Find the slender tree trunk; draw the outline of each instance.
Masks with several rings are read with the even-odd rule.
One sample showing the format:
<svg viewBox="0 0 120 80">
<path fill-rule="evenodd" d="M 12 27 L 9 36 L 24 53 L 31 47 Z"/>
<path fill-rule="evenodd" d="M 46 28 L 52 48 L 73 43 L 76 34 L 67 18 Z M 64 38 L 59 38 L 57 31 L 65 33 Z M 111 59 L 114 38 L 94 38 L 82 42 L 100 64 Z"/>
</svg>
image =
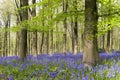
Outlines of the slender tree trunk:
<svg viewBox="0 0 120 80">
<path fill-rule="evenodd" d="M 113 28 L 111 31 L 111 50 L 114 50 L 113 45 L 114 45 L 113 42 Z"/>
<path fill-rule="evenodd" d="M 102 43 L 102 48 L 105 49 L 104 44 L 105 46 L 105 34 L 104 36 L 103 34 L 102 39 L 103 45 Z"/>
<path fill-rule="evenodd" d="M 32 41 L 32 34 L 33 33 L 29 32 L 27 34 L 27 53 L 32 55 L 32 44 L 33 46 Z"/>
<path fill-rule="evenodd" d="M 20 37 L 21 35 L 20 40 L 20 50 L 19 53 L 20 51 L 19 56 L 20 57 L 22 61 L 23 60 L 26 58 L 27 54 L 27 26 L 25 23 L 23 27 L 22 25 L 23 29 L 22 27 L 21 32 Z M 28 20 L 28 10 L 26 9 L 22 10 L 21 10 L 20 14 L 20 18 L 21 22 L 27 20 Z M 20 6 L 21 8 L 27 6 L 28 6 L 28 0 L 20 0 Z"/>
<path fill-rule="evenodd" d="M 112 31 L 108 30 L 107 35 L 107 41 L 106 50 L 109 54 L 110 48 L 110 36 L 111 32 Z"/>
<path fill-rule="evenodd" d="M 84 44 L 84 34 L 82 32 L 81 36 L 81 40 L 82 44 L 81 42 L 81 48 L 82 46 L 81 52 L 83 52 Z"/>
<path fill-rule="evenodd" d="M 8 31 L 7 30 L 9 26 L 10 22 L 10 14 L 8 12 L 7 18 L 8 19 L 4 21 L 5 23 L 5 27 L 4 40 L 4 49 L 3 56 L 7 56 L 8 54 L 8 47 L 9 49 L 8 44 Z"/>
<path fill-rule="evenodd" d="M 42 32 L 42 39 L 40 49 L 40 53 L 42 54 L 43 53 L 43 49 L 44 39 L 44 32 Z"/>
<path fill-rule="evenodd" d="M 50 52 L 52 55 L 54 50 L 53 45 L 53 30 L 51 30 L 51 38 L 50 42 L 51 40 Z"/>
<path fill-rule="evenodd" d="M 107 39 L 106 50 L 108 54 L 110 51 L 110 46 L 111 40 L 110 42 L 111 34 L 111 30 L 108 30 L 107 35 Z M 109 4 L 111 4 L 111 0 L 109 0 Z M 110 17 L 108 17 L 108 21 L 110 21 Z M 110 24 L 108 24 L 108 27 L 112 25 Z M 109 8 L 108 12 L 111 13 Z M 110 6 L 109 5 L 109 7 L 110 7 Z"/>
<path fill-rule="evenodd" d="M 48 29 L 46 41 L 48 42 L 46 42 L 47 48 L 47 53 L 48 55 L 50 50 L 49 43 L 49 31 Z"/>
<path fill-rule="evenodd" d="M 19 47 L 20 43 L 20 32 L 16 32 L 16 38 L 15 51 L 15 55 L 18 56 L 19 52 L 19 51 L 20 47 L 19 49 L 20 45 Z M 18 14 L 16 16 L 17 18 L 16 23 L 17 25 L 20 21 L 20 15 Z M 17 2 L 16 5 L 18 5 Z M 15 0 L 15 1 L 16 1 L 17 0 Z M 18 7 L 17 6 L 17 8 L 18 8 Z"/>
<path fill-rule="evenodd" d="M 64 18 L 64 22 L 63 23 L 64 27 L 64 31 L 63 38 L 64 39 L 63 42 L 64 46 L 63 44 L 63 52 L 66 53 L 67 49 L 67 18 Z M 67 12 L 68 4 L 68 0 L 63 0 L 63 12 L 66 13 Z"/>
<path fill-rule="evenodd" d="M 4 40 L 4 51 L 3 55 L 6 56 L 7 56 L 8 50 L 7 49 L 8 43 L 7 34 L 8 34 L 6 30 L 8 29 L 5 29 Z"/>
<path fill-rule="evenodd" d="M 33 54 L 35 57 L 38 53 L 37 46 L 37 31 L 36 31 L 34 32 L 33 33 Z"/>
<path fill-rule="evenodd" d="M 90 66 L 98 63 L 100 59 L 98 54 L 98 50 L 97 35 L 96 37 L 97 31 L 97 24 L 98 16 L 97 11 L 96 0 L 85 0 L 85 21 L 84 36 L 84 47 L 83 60 L 84 66 Z"/>
<path fill-rule="evenodd" d="M 35 57 L 38 53 L 37 46 L 37 30 L 34 30 L 33 35 L 33 43 L 32 41 L 33 45 L 33 53 L 32 53 Z M 36 15 L 36 8 L 32 8 L 32 17 L 35 17 Z M 36 0 L 32 0 L 32 4 L 35 4 L 36 2 Z"/>
<path fill-rule="evenodd" d="M 51 39 L 50 42 L 51 40 L 50 49 L 50 54 L 52 55 L 54 50 L 53 45 L 53 29 L 51 29 L 50 34 Z M 53 15 L 52 14 L 50 18 L 52 19 Z M 51 10 L 52 12 L 52 7 Z M 51 3 L 52 3 L 52 2 L 51 1 Z"/>
<path fill-rule="evenodd" d="M 75 38 L 74 43 L 74 53 L 75 55 L 78 51 L 78 21 L 77 23 L 78 16 L 76 14 L 75 18 L 74 22 L 75 20 L 74 25 L 74 40 Z M 76 13 L 77 13 L 77 0 L 75 0 L 74 3 L 74 5 Z"/>
<path fill-rule="evenodd" d="M 15 55 L 18 56 L 19 50 L 19 41 L 20 43 L 19 39 L 20 39 L 19 35 L 20 37 L 19 32 L 16 32 L 16 37 L 15 50 Z"/>
<path fill-rule="evenodd" d="M 74 53 L 75 55 L 78 51 L 78 28 L 77 17 L 75 17 L 75 21 L 74 34 L 74 40 L 75 38 L 74 43 Z"/>
<path fill-rule="evenodd" d="M 8 33 L 9 40 L 8 41 L 8 54 L 11 54 L 10 50 L 15 48 L 13 46 L 11 49 L 11 44 L 10 35 L 10 31 Z M 11 23 L 11 16 L 9 14 L 9 16 L 8 20 L 9 18 L 8 23 L 8 27 L 10 30 Z M 12 54 L 14 54 L 13 52 Z M 13 42 L 12 41 L 12 43 L 13 43 Z"/>
<path fill-rule="evenodd" d="M 45 38 L 44 35 L 45 37 L 45 32 L 43 30 L 42 34 L 42 38 L 40 47 L 40 51 L 41 55 L 43 52 L 43 47 Z M 42 25 L 44 28 L 45 25 L 44 20 L 45 22 L 44 17 L 44 5 L 42 5 L 43 10 L 41 20 L 42 18 Z"/>
<path fill-rule="evenodd" d="M 0 58 L 2 55 L 2 43 L 3 45 L 2 38 L 2 29 L 0 24 Z"/>
<path fill-rule="evenodd" d="M 74 41 L 74 30 L 73 26 L 74 22 L 73 24 L 73 18 L 71 16 L 71 27 L 72 37 L 71 38 L 72 42 L 72 46 L 71 44 L 72 48 L 72 52 L 74 53 L 74 44 L 75 46 Z"/>
<path fill-rule="evenodd" d="M 55 51 L 60 52 L 60 40 L 59 42 L 60 38 L 59 36 L 58 38 L 59 34 L 57 33 L 56 36 L 56 45 L 55 45 L 57 50 Z M 59 30 L 58 27 L 59 29 L 58 24 L 58 20 L 56 23 L 56 30 L 58 33 Z M 58 14 L 58 10 L 57 8 L 57 12 Z"/>
</svg>

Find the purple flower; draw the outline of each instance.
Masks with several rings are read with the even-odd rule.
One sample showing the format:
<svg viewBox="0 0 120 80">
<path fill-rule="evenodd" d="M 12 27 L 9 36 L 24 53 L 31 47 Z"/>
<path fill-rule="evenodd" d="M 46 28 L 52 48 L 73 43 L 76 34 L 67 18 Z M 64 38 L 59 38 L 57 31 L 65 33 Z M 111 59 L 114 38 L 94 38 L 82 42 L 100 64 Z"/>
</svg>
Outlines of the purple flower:
<svg viewBox="0 0 120 80">
<path fill-rule="evenodd" d="M 54 72 L 50 72 L 49 76 L 50 75 L 52 77 L 57 77 L 58 73 L 58 71 Z"/>
<path fill-rule="evenodd" d="M 84 76 L 83 75 L 82 80 L 89 80 L 89 76 Z"/>
<path fill-rule="evenodd" d="M 120 67 L 117 67 L 117 70 L 120 75 Z"/>
<path fill-rule="evenodd" d="M 19 70 L 21 71 L 22 70 L 28 65 L 24 63 L 25 64 L 22 64 Z"/>
<path fill-rule="evenodd" d="M 11 74 L 8 78 L 10 80 L 14 80 L 14 78 Z"/>
</svg>

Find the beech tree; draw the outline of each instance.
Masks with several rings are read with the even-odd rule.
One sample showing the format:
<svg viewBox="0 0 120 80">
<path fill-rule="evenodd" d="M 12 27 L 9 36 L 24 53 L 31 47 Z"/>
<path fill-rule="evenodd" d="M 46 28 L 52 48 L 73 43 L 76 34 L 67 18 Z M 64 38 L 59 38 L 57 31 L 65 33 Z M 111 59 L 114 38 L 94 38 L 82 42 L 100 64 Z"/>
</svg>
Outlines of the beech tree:
<svg viewBox="0 0 120 80">
<path fill-rule="evenodd" d="M 98 63 L 100 59 L 99 60 L 98 50 L 97 35 L 96 37 L 97 33 L 97 29 L 98 15 L 97 11 L 96 0 L 85 0 L 85 20 L 84 35 L 84 40 L 83 55 L 83 62 L 85 66 L 89 66 L 95 64 L 97 64 Z"/>
</svg>

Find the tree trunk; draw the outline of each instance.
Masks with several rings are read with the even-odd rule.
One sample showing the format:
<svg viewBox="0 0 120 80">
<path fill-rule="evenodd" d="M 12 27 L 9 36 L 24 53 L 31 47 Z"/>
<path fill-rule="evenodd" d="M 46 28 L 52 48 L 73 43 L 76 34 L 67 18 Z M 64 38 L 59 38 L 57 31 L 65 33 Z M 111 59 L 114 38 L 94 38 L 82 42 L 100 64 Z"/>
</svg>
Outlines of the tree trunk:
<svg viewBox="0 0 120 80">
<path fill-rule="evenodd" d="M 107 41 L 106 50 L 108 54 L 110 50 L 110 36 L 111 32 L 112 31 L 108 30 L 107 35 Z"/>
<path fill-rule="evenodd" d="M 113 38 L 114 40 L 113 35 L 113 28 L 111 31 L 111 50 L 114 50 L 113 44 L 114 46 L 113 42 Z"/>
<path fill-rule="evenodd" d="M 63 40 L 64 38 L 63 42 L 64 46 L 63 44 L 63 53 L 66 53 L 67 49 L 67 18 L 65 16 L 63 24 L 64 28 Z M 67 12 L 68 4 L 68 0 L 63 0 L 63 12 L 66 13 Z"/>
<path fill-rule="evenodd" d="M 19 42 L 20 38 L 19 32 L 16 32 L 16 39 L 15 48 L 15 52 L 14 52 L 16 56 L 18 56 L 19 50 L 19 46 L 20 42 L 19 44 L 20 40 Z"/>
<path fill-rule="evenodd" d="M 110 42 L 111 34 L 111 30 L 108 30 L 107 35 L 107 41 L 106 50 L 108 54 L 110 51 L 110 46 L 111 40 Z M 109 8 L 108 12 L 111 13 L 110 8 Z M 109 0 L 109 4 L 111 4 L 111 0 Z M 108 17 L 108 21 L 110 21 L 110 17 Z M 109 22 L 108 27 L 112 25 L 110 24 Z M 109 5 L 109 7 L 110 7 L 110 6 Z"/>
<path fill-rule="evenodd" d="M 28 54 L 32 54 L 32 36 L 31 32 L 27 32 L 27 52 Z"/>
<path fill-rule="evenodd" d="M 56 46 L 55 44 L 56 48 L 56 51 L 59 52 L 60 52 L 60 40 L 59 42 L 60 38 L 59 36 L 58 38 L 59 34 L 58 32 L 56 35 Z M 59 30 L 58 24 L 59 22 L 57 20 L 56 25 L 56 32 L 60 31 Z M 57 12 L 58 14 L 58 10 L 57 8 Z"/>
<path fill-rule="evenodd" d="M 26 59 L 27 53 L 27 27 L 26 29 L 27 25 L 25 24 L 21 27 L 23 27 L 21 30 L 21 32 L 20 37 L 21 35 L 20 40 L 20 50 L 19 53 L 20 51 L 19 56 L 21 60 L 22 60 Z M 28 20 L 28 10 L 26 9 L 23 10 L 23 8 L 20 13 L 20 18 L 21 22 L 27 20 Z M 28 6 L 28 0 L 20 0 L 20 6 L 21 8 L 27 6 Z"/>
<path fill-rule="evenodd" d="M 40 53 L 42 54 L 43 53 L 43 49 L 44 39 L 44 32 L 42 32 L 42 39 L 40 49 Z"/>
<path fill-rule="evenodd" d="M 8 31 L 7 30 L 10 25 L 10 14 L 8 12 L 7 18 L 8 19 L 4 21 L 5 23 L 5 27 L 4 40 L 4 46 L 3 50 L 4 48 L 3 55 L 3 56 L 7 56 L 8 54 L 8 47 L 9 49 L 8 44 Z"/>
<path fill-rule="evenodd" d="M 2 29 L 0 24 L 0 58 L 2 55 L 2 43 L 3 45 L 2 38 L 3 40 L 2 35 Z"/>
<path fill-rule="evenodd" d="M 74 22 L 74 53 L 75 55 L 78 51 L 78 21 L 77 23 L 78 16 L 76 14 Z M 74 1 L 75 12 L 77 13 L 77 0 Z"/>
<path fill-rule="evenodd" d="M 102 40 L 103 44 L 102 42 L 102 48 L 105 49 L 104 47 L 105 43 L 105 35 L 103 33 Z"/>
<path fill-rule="evenodd" d="M 43 30 L 42 35 L 42 39 L 41 37 L 42 41 L 41 39 L 40 51 L 41 55 L 43 52 L 43 48 L 45 37 L 45 32 Z M 42 25 L 44 28 L 45 24 L 44 22 L 45 22 L 44 16 L 41 17 L 42 21 Z M 43 4 L 42 6 L 43 10 L 42 15 L 44 15 L 44 8 L 45 8 Z"/>
<path fill-rule="evenodd" d="M 98 63 L 100 59 L 98 54 L 98 50 L 97 35 L 96 37 L 97 31 L 97 24 L 98 16 L 97 11 L 96 0 L 85 0 L 85 21 L 84 36 L 84 47 L 83 60 L 84 66 L 90 66 L 95 64 L 99 64 Z"/>
<path fill-rule="evenodd" d="M 53 30 L 51 30 L 51 38 L 50 42 L 51 40 L 50 52 L 52 55 L 54 50 L 53 45 Z"/>
<path fill-rule="evenodd" d="M 37 48 L 37 30 L 34 30 L 33 35 L 33 43 L 32 41 L 33 45 L 33 51 L 32 53 L 35 57 L 38 53 Z M 36 8 L 34 6 L 32 9 L 32 17 L 35 17 L 36 15 Z M 35 4 L 36 2 L 36 0 L 32 0 L 32 4 Z"/>
<path fill-rule="evenodd" d="M 46 42 L 47 48 L 47 53 L 48 55 L 50 50 L 49 45 L 49 31 L 48 29 L 46 41 L 48 42 Z"/>
<path fill-rule="evenodd" d="M 71 26 L 72 38 L 71 36 L 72 44 L 72 51 L 74 54 L 74 44 L 75 46 L 74 41 L 74 33 L 73 22 L 73 18 L 71 16 Z"/>
</svg>

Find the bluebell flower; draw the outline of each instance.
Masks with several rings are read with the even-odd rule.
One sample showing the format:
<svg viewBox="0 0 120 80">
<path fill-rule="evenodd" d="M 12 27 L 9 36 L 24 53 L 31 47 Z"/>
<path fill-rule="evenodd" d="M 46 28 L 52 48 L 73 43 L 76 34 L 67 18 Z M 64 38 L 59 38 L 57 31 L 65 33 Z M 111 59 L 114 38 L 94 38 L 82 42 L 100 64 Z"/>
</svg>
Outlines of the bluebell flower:
<svg viewBox="0 0 120 80">
<path fill-rule="evenodd" d="M 3 78 L 5 75 L 4 74 L 0 74 L 0 78 Z"/>
<path fill-rule="evenodd" d="M 14 80 L 14 78 L 11 74 L 8 78 L 10 80 Z"/>
<path fill-rule="evenodd" d="M 117 67 L 117 70 L 120 75 L 120 67 Z"/>
<path fill-rule="evenodd" d="M 109 78 L 113 77 L 112 76 L 111 72 L 108 72 L 107 77 Z"/>
<path fill-rule="evenodd" d="M 46 69 L 44 69 L 43 72 L 45 73 L 49 70 Z"/>
<path fill-rule="evenodd" d="M 58 71 L 54 71 L 56 72 L 51 72 L 48 74 L 52 77 L 57 77 L 58 73 Z"/>
<path fill-rule="evenodd" d="M 25 79 L 28 80 L 32 80 L 29 78 Z"/>
<path fill-rule="evenodd" d="M 81 64 L 77 66 L 78 71 L 79 70 L 83 70 L 84 68 L 84 66 L 85 65 Z"/>
<path fill-rule="evenodd" d="M 25 64 L 22 64 L 19 70 L 21 71 L 22 70 L 28 65 L 24 63 Z"/>
<path fill-rule="evenodd" d="M 82 80 L 89 80 L 89 76 L 84 76 L 83 75 Z"/>
</svg>

